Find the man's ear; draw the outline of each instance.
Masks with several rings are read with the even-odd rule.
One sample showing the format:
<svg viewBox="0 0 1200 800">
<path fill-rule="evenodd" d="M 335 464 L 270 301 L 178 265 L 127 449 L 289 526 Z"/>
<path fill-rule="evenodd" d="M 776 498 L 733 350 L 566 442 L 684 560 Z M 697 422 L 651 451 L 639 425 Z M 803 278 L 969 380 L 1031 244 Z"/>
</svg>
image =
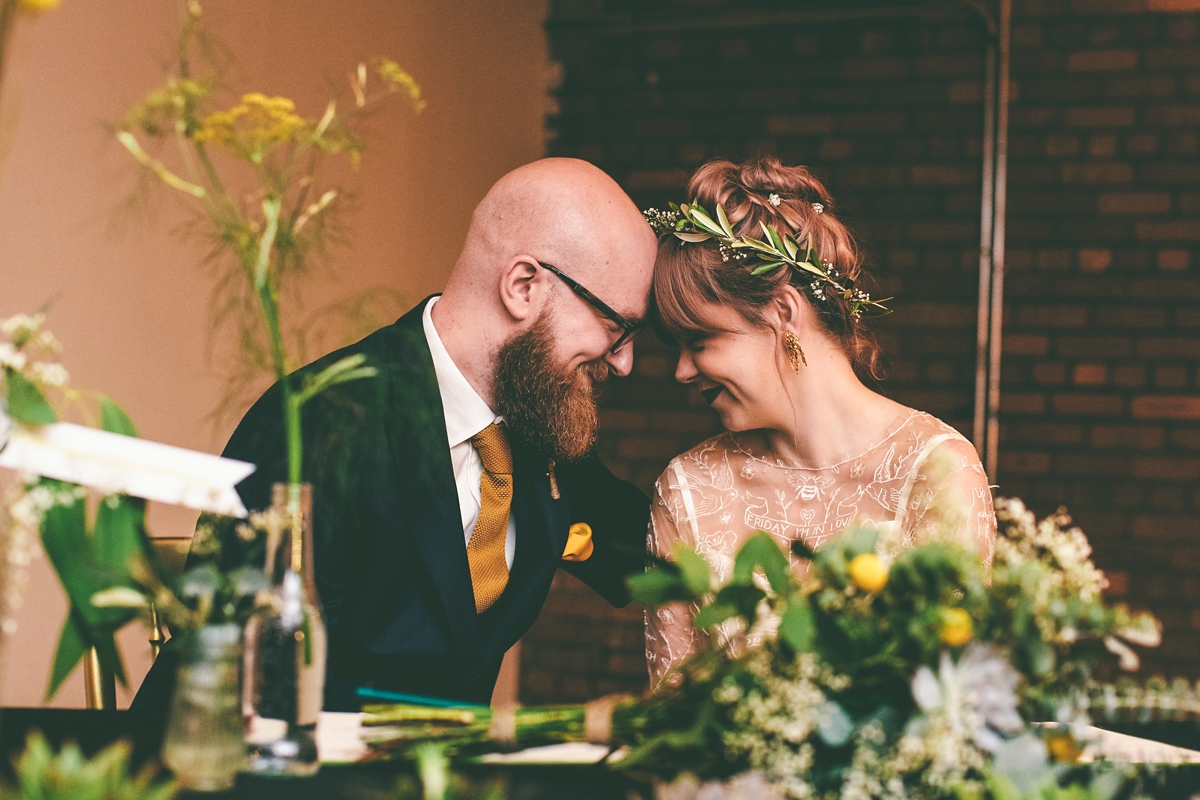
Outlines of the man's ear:
<svg viewBox="0 0 1200 800">
<path fill-rule="evenodd" d="M 513 257 L 504 268 L 500 276 L 500 299 L 513 320 L 520 322 L 535 316 L 539 312 L 542 301 L 539 277 L 540 270 L 536 261 L 527 255 L 519 255 Z"/>
</svg>

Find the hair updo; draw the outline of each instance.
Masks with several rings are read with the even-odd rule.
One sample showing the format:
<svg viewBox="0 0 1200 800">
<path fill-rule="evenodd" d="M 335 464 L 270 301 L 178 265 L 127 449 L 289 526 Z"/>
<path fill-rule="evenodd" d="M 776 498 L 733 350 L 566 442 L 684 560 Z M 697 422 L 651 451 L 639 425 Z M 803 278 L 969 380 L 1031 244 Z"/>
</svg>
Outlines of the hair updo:
<svg viewBox="0 0 1200 800">
<path fill-rule="evenodd" d="M 754 261 L 724 260 L 714 243 L 686 243 L 668 232 L 660 237 L 658 258 L 653 281 L 654 298 L 660 323 L 669 336 L 682 340 L 690 332 L 712 332 L 713 326 L 705 321 L 699 307 L 711 302 L 734 310 L 752 326 L 766 326 L 766 309 L 783 286 L 790 283 L 808 300 L 822 326 L 838 339 L 855 369 L 878 379 L 879 375 L 879 347 L 851 313 L 850 303 L 834 290 L 815 294 L 811 290 L 812 278 L 786 266 L 762 275 L 751 275 Z M 776 157 L 764 156 L 739 164 L 721 160 L 709 162 L 698 169 L 688 184 L 687 202 L 696 201 L 715 217 L 717 204 L 723 207 L 736 234 L 762 238 L 761 222 L 792 235 L 803 248 L 809 235 L 823 265 L 832 264 L 839 274 L 862 286 L 862 258 L 850 232 L 832 213 L 833 200 L 826 189 L 805 166 L 784 166 Z"/>
</svg>

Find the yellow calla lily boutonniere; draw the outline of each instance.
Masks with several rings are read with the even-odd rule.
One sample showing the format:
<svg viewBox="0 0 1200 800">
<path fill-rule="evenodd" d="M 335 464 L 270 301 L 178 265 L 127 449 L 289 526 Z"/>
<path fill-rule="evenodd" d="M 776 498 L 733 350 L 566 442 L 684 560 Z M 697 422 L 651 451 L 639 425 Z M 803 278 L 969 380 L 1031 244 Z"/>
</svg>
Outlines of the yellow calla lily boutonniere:
<svg viewBox="0 0 1200 800">
<path fill-rule="evenodd" d="M 571 525 L 566 545 L 562 557 L 564 561 L 580 562 L 588 560 L 594 551 L 594 545 L 592 541 L 592 528 L 586 523 L 581 522 Z"/>
</svg>

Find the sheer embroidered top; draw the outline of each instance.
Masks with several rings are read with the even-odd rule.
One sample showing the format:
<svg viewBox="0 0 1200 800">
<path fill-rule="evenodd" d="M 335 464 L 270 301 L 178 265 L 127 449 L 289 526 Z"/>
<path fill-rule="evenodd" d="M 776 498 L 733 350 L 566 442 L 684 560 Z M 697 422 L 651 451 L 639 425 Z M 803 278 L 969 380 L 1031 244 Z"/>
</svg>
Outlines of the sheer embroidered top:
<svg viewBox="0 0 1200 800">
<path fill-rule="evenodd" d="M 804 468 L 769 456 L 761 432 L 723 433 L 700 444 L 672 460 L 657 481 L 647 542 L 652 553 L 669 558 L 677 541 L 694 548 L 709 561 L 718 584 L 728 579 L 739 545 L 759 529 L 771 533 L 785 549 L 797 538 L 814 549 L 854 523 L 872 523 L 882 531 L 881 548 L 885 559 L 905 548 L 935 538 L 952 537 L 972 547 L 989 561 L 997 529 L 989 484 L 973 445 L 953 428 L 928 414 L 912 410 L 896 422 L 884 438 L 860 453 L 819 468 Z M 689 622 L 696 609 L 677 602 L 646 613 L 647 660 L 653 688 L 697 647 L 705 633 L 693 630 Z M 770 621 L 741 638 L 751 644 L 773 625 Z M 716 630 L 728 647 L 737 647 L 727 631 Z M 792 556 L 793 568 L 801 574 L 808 564 Z"/>
</svg>

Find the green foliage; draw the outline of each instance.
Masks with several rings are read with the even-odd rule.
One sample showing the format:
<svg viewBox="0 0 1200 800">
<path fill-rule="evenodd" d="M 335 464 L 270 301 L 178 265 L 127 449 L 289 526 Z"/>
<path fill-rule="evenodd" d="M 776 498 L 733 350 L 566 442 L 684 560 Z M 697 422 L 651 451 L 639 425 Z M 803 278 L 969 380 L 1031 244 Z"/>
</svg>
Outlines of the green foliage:
<svg viewBox="0 0 1200 800">
<path fill-rule="evenodd" d="M 751 269 L 751 274 L 760 275 L 787 267 L 816 279 L 831 291 L 843 296 L 849 303 L 852 316 L 859 317 L 865 310 L 877 316 L 891 313 L 883 304 L 892 298 L 873 300 L 868 293 L 855 288 L 855 281 L 850 277 L 833 272 L 832 265 L 826 265 L 813 245 L 813 237 L 809 235 L 803 249 L 793 236 L 787 233 L 781 234 L 773 227 L 762 222 L 763 239 L 735 233 L 723 207 L 717 204 L 715 218 L 694 200 L 691 204 L 670 204 L 671 212 L 662 212 L 651 208 L 644 215 L 657 233 L 669 233 L 686 243 L 699 243 L 715 240 L 726 258 L 738 261 L 758 261 Z"/>
<path fill-rule="evenodd" d="M 40 389 L 20 372 L 6 367 L 4 371 L 6 388 L 7 414 L 18 423 L 30 427 L 39 427 L 59 422 L 59 417 Z"/>
<path fill-rule="evenodd" d="M 27 739 L 26 748 L 15 763 L 16 785 L 0 788 L 0 800 L 169 800 L 176 795 L 174 782 L 156 780 L 156 767 L 150 764 L 136 776 L 131 776 L 129 770 L 130 745 L 125 742 L 119 742 L 108 747 L 91 759 L 86 758 L 76 744 L 67 742 L 57 754 L 40 733 L 32 733 Z"/>
<path fill-rule="evenodd" d="M 89 647 L 96 647 L 102 665 L 112 670 L 123 685 L 127 679 L 113 638 L 116 631 L 138 616 L 138 609 L 118 606 L 97 606 L 92 601 L 95 594 L 118 587 L 138 590 L 131 574 L 131 566 L 146 559 L 147 546 L 144 525 L 145 502 L 120 495 L 107 495 L 98 502 L 93 524 L 89 528 L 86 495 L 80 487 L 49 479 L 40 479 L 28 490 L 49 493 L 54 500 L 44 512 L 41 529 L 43 549 L 54 567 L 70 601 L 71 609 L 60 636 L 46 698 L 52 697 Z"/>
</svg>

